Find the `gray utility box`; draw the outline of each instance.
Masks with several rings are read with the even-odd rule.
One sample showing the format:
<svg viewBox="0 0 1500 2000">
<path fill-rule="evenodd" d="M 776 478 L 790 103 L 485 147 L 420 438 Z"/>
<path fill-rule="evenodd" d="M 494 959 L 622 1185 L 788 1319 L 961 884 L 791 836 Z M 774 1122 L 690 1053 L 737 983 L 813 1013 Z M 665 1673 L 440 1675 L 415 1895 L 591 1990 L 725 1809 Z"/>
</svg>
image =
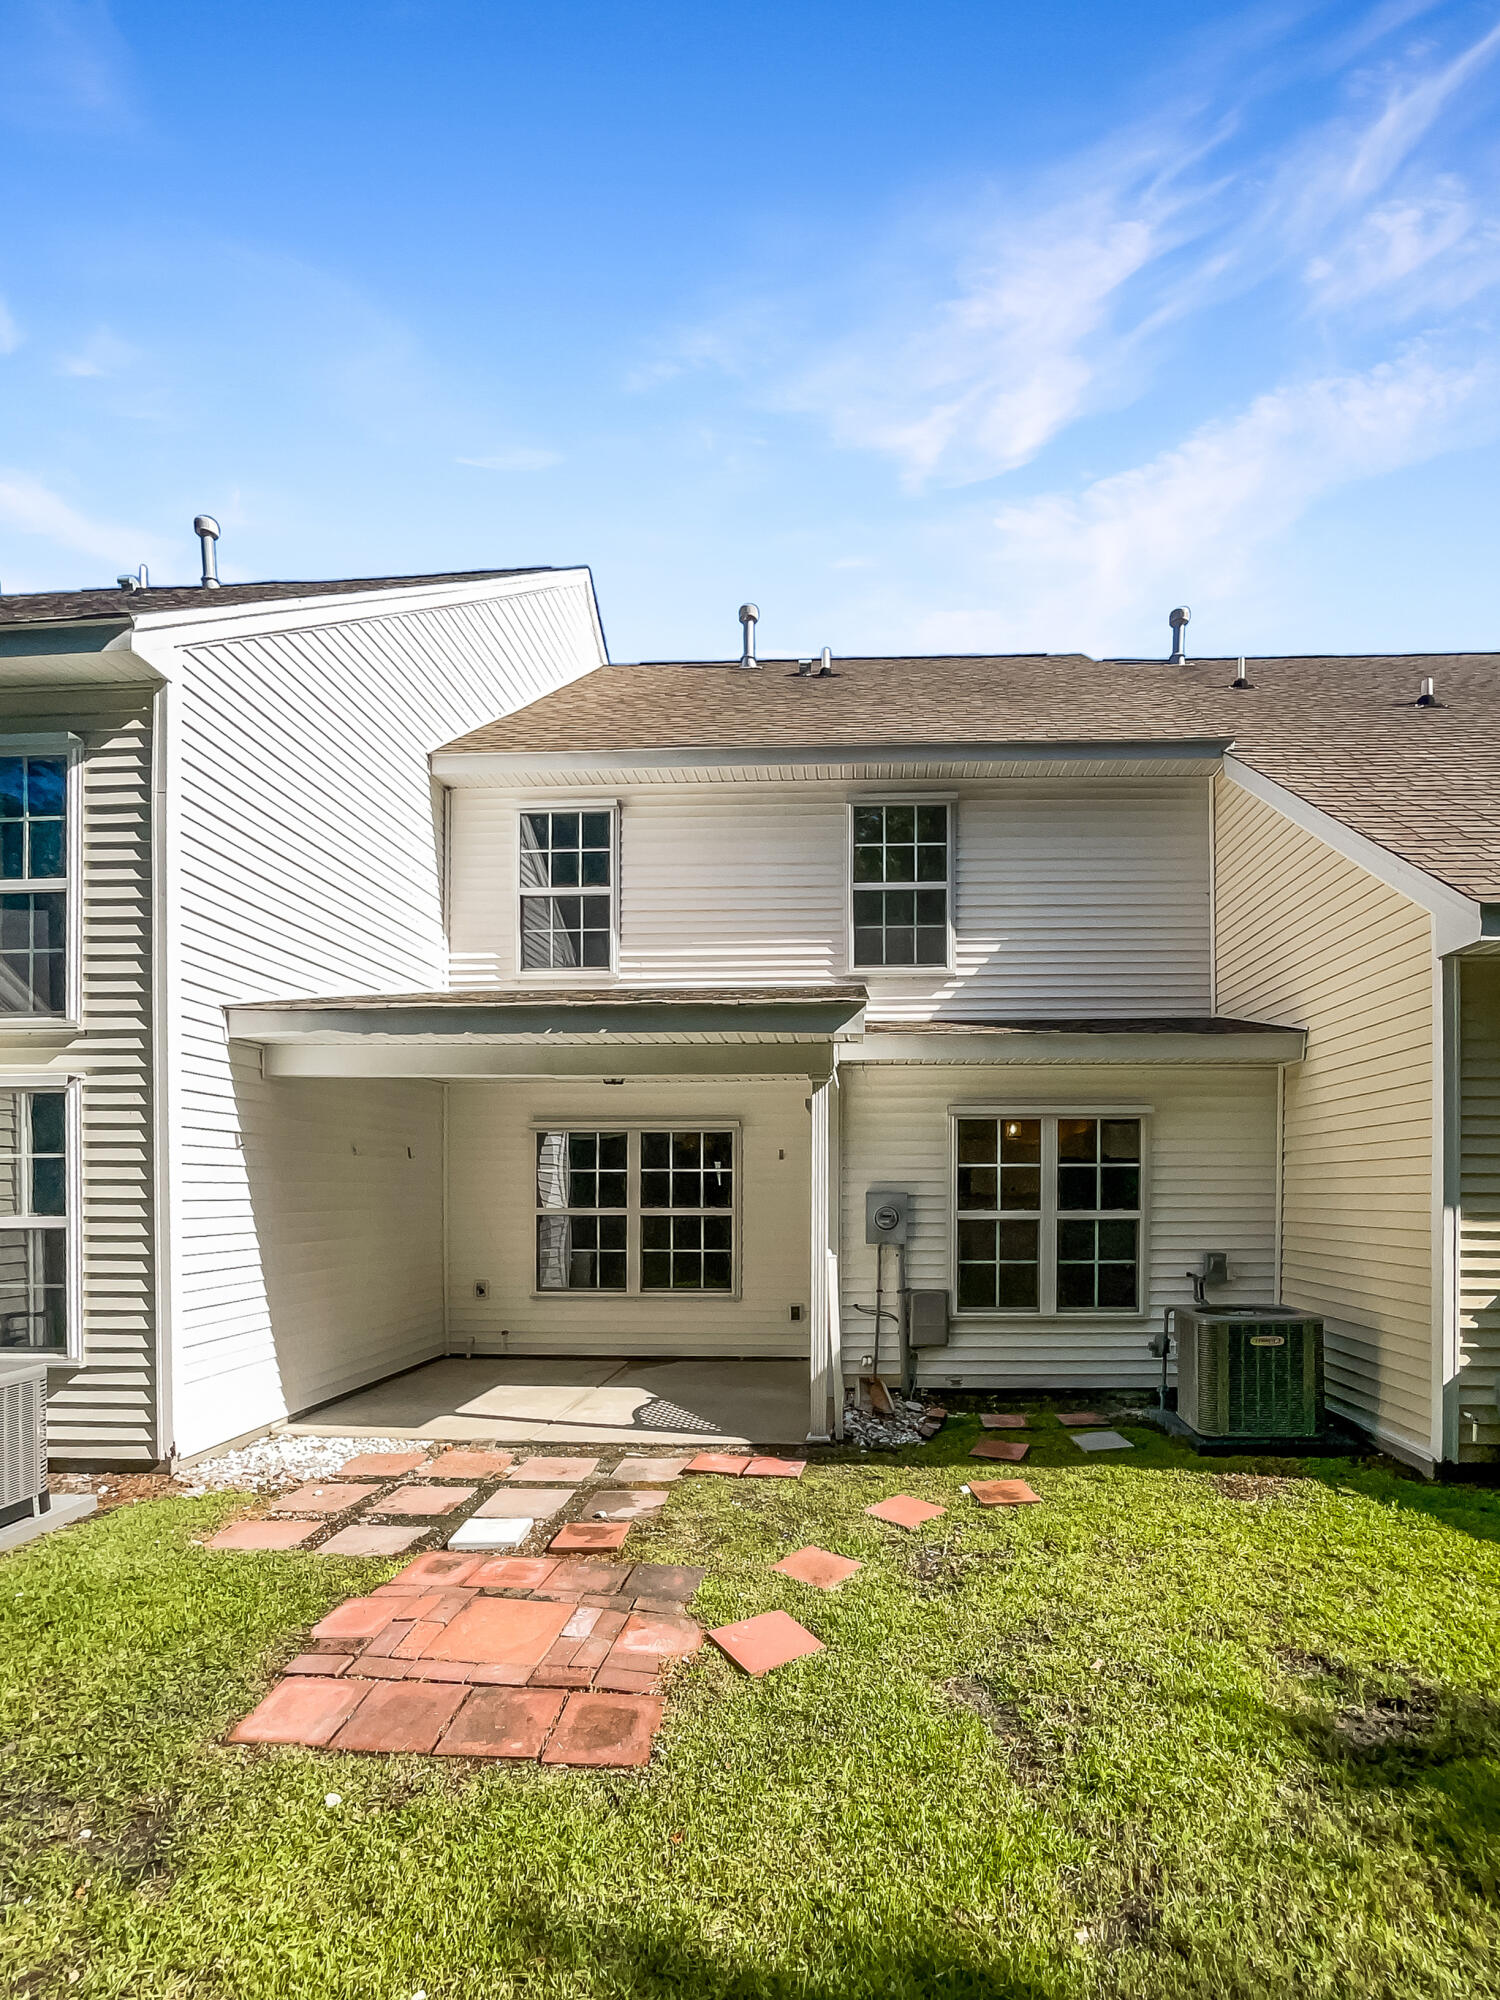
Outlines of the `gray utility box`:
<svg viewBox="0 0 1500 2000">
<path fill-rule="evenodd" d="M 911 1199 L 910 1192 L 876 1188 L 866 1192 L 866 1240 L 868 1244 L 903 1243 L 907 1242 L 910 1225 Z"/>
<path fill-rule="evenodd" d="M 1315 1436 L 1323 1429 L 1323 1321 L 1281 1305 L 1228 1308 L 1198 1307 L 1175 1309 L 1174 1328 L 1177 1344 L 1177 1416 L 1203 1438 L 1294 1438 Z"/>
</svg>

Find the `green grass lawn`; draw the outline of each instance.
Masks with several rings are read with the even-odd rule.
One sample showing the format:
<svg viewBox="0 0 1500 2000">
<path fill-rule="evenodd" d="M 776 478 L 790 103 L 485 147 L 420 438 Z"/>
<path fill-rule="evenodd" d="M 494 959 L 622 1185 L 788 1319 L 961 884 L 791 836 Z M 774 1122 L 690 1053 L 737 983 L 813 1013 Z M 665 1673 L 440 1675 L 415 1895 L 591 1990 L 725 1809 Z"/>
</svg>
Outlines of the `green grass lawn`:
<svg viewBox="0 0 1500 2000">
<path fill-rule="evenodd" d="M 1345 1463 L 1204 1462 L 1145 1429 L 1127 1463 L 1087 1460 L 1055 1429 L 1025 1468 L 1045 1505 L 983 1514 L 958 1491 L 971 1472 L 972 1418 L 920 1452 L 812 1467 L 800 1483 L 686 1479 L 632 1553 L 710 1567 L 694 1611 L 710 1625 L 780 1606 L 809 1624 L 829 1650 L 751 1683 L 711 1649 L 677 1674 L 652 1765 L 613 1774 L 221 1747 L 220 1740 L 327 1606 L 391 1574 L 395 1563 L 204 1553 L 193 1542 L 237 1508 L 225 1498 L 144 1503 L 46 1539 L 0 1561 L 0 1986 L 19 1995 L 166 1996 L 179 2000 L 507 2000 L 507 1996 L 773 1996 L 811 2000 L 914 1996 L 1338 1996 L 1338 2000 L 1500 1995 L 1500 1499 Z M 862 1560 L 862 1573 L 828 1597 L 771 1574 L 767 1565 L 808 1541 Z M 911 1535 L 866 1519 L 863 1506 L 898 1490 L 948 1504 L 949 1516 Z M 1262 1498 L 1233 1498 L 1224 1473 L 1289 1474 Z"/>
</svg>

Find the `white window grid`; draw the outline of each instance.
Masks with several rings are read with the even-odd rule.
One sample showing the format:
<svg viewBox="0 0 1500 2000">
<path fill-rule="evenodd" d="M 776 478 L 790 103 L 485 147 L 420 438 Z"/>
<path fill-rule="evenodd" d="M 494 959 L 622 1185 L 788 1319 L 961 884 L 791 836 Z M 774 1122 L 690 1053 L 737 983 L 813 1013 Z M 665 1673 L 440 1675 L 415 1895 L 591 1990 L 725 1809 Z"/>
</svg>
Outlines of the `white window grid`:
<svg viewBox="0 0 1500 2000">
<path fill-rule="evenodd" d="M 738 1120 L 694 1117 L 686 1119 L 643 1119 L 637 1122 L 539 1120 L 533 1127 L 533 1174 L 536 1191 L 533 1297 L 538 1300 L 617 1298 L 732 1300 L 741 1296 L 741 1205 L 743 1174 L 742 1134 Z M 731 1158 L 729 1174 L 731 1200 L 728 1208 L 703 1202 L 694 1206 L 648 1206 L 643 1197 L 642 1138 L 675 1134 L 729 1134 Z M 543 1204 L 537 1177 L 543 1142 L 551 1135 L 575 1134 L 622 1135 L 626 1142 L 626 1204 L 623 1209 Z M 544 1286 L 541 1282 L 541 1221 L 566 1216 L 587 1219 L 600 1215 L 624 1219 L 625 1282 L 624 1286 Z M 643 1283 L 643 1259 L 649 1250 L 661 1255 L 648 1240 L 655 1232 L 642 1226 L 669 1221 L 673 1238 L 692 1236 L 691 1228 L 679 1232 L 678 1224 L 722 1223 L 727 1218 L 729 1229 L 730 1286 Z M 705 1246 L 701 1225 L 696 1242 L 674 1242 L 665 1254 L 674 1257 L 697 1256 L 701 1267 L 706 1256 L 723 1254 L 716 1248 Z M 647 1175 L 661 1170 L 647 1167 Z"/>
<path fill-rule="evenodd" d="M 848 816 L 846 916 L 849 969 L 863 975 L 921 978 L 952 970 L 954 961 L 957 801 L 952 796 L 882 794 L 850 801 Z M 901 879 L 863 882 L 856 880 L 862 813 L 881 812 L 885 827 L 892 808 L 919 813 L 942 813 L 944 829 L 945 869 L 942 878 L 919 879 L 923 848 L 932 849 L 936 842 L 915 840 L 909 844 L 917 850 L 912 881 Z M 942 893 L 941 958 L 922 963 L 915 960 L 895 962 L 862 954 L 856 933 L 879 929 L 883 939 L 905 925 L 883 921 L 877 926 L 856 923 L 859 894 L 879 893 L 886 909 L 885 897 L 909 893 L 913 897 L 912 928 L 916 932 L 917 895 Z M 885 838 L 883 848 L 908 845 Z M 935 931 L 935 922 L 919 927 Z"/>
<path fill-rule="evenodd" d="M 37 1077 L 8 1080 L 0 1092 L 0 1176 L 9 1182 L 13 1212 L 0 1213 L 0 1353 L 28 1354 L 53 1363 L 76 1361 L 81 1355 L 81 1086 L 77 1078 Z M 59 1099 L 62 1144 L 60 1154 L 53 1143 L 34 1147 L 33 1099 Z M 55 1302 L 54 1323 L 60 1318 L 61 1341 L 45 1340 L 48 1298 Z M 39 1193 L 45 1206 L 39 1209 L 34 1199 Z"/>
<path fill-rule="evenodd" d="M 0 868 L 15 868 L 20 872 L 0 875 L 0 1027 L 51 1027 L 76 1020 L 81 968 L 81 900 L 76 887 L 80 879 L 82 803 L 80 746 L 75 736 L 0 737 L 0 758 L 12 766 L 4 776 L 13 783 L 19 766 L 20 790 L 19 810 L 7 812 L 0 802 Z M 59 762 L 64 767 L 61 812 L 53 811 L 49 800 L 40 811 L 32 811 L 32 766 L 38 767 L 38 779 Z M 39 988 L 48 998 L 38 1005 Z"/>
<path fill-rule="evenodd" d="M 515 964 L 520 978 L 540 984 L 559 979 L 566 983 L 614 978 L 618 964 L 620 851 L 618 803 L 587 799 L 527 801 L 517 807 L 516 837 L 517 857 L 514 940 Z M 587 820 L 590 845 L 582 844 Z M 603 820 L 604 845 L 596 840 Z"/>
</svg>

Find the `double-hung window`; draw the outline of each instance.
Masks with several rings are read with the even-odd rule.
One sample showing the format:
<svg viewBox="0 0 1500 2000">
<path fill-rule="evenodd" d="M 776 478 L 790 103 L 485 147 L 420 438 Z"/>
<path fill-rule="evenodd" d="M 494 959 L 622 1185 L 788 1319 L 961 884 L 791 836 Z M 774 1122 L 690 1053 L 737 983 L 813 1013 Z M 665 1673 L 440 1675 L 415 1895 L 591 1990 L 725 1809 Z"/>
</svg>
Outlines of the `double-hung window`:
<svg viewBox="0 0 1500 2000">
<path fill-rule="evenodd" d="M 1142 1242 L 1142 1120 L 1137 1117 L 1042 1115 L 1020 1112 L 1013 1116 L 960 1114 L 955 1121 L 956 1304 L 959 1312 L 1108 1313 L 1140 1310 Z"/>
<path fill-rule="evenodd" d="M 520 964 L 523 971 L 587 968 L 609 970 L 612 964 L 614 896 L 614 813 L 607 808 L 577 811 L 523 811 L 520 816 Z"/>
<path fill-rule="evenodd" d="M 536 1133 L 536 1285 L 538 1292 L 731 1293 L 735 1283 L 737 1130 L 696 1126 L 684 1129 L 548 1130 Z"/>
<path fill-rule="evenodd" d="M 852 962 L 855 968 L 943 967 L 949 963 L 951 868 L 950 812 L 947 804 L 857 804 L 852 807 Z"/>
<path fill-rule="evenodd" d="M 63 755 L 0 755 L 0 947 L 0 1015 L 61 1018 L 67 1014 L 68 854 L 67 798 L 68 758 Z"/>
<path fill-rule="evenodd" d="M 0 1089 L 0 1349 L 65 1354 L 68 1349 L 69 1307 L 69 1106 L 65 1089 Z"/>
</svg>

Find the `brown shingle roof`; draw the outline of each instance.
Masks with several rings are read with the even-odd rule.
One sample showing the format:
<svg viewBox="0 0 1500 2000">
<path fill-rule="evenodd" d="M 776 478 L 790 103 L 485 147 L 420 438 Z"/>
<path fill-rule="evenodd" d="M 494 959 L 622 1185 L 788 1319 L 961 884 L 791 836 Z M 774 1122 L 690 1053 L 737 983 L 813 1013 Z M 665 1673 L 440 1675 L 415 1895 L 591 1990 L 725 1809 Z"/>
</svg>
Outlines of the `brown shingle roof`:
<svg viewBox="0 0 1500 2000">
<path fill-rule="evenodd" d="M 202 608 L 206 614 L 216 606 L 432 584 L 457 583 L 541 572 L 541 565 L 523 568 L 391 577 L 226 583 L 213 592 L 196 585 L 154 586 L 139 592 L 105 588 L 66 592 L 0 595 L 0 624 L 52 623 L 114 618 L 127 619 L 167 610 Z"/>
<path fill-rule="evenodd" d="M 833 678 L 798 678 L 794 662 L 767 661 L 754 673 L 723 663 L 655 663 L 605 667 L 445 747 L 454 751 L 551 752 L 644 749 L 823 749 L 976 743 L 1117 742 L 1233 738 L 1234 756 L 1374 841 L 1471 897 L 1500 901 L 1500 654 L 1260 658 L 1246 662 L 1252 690 L 1233 691 L 1234 661 L 1098 661 L 1081 655 L 840 658 Z M 1434 676 L 1441 708 L 1414 707 L 1422 676 Z"/>
</svg>

